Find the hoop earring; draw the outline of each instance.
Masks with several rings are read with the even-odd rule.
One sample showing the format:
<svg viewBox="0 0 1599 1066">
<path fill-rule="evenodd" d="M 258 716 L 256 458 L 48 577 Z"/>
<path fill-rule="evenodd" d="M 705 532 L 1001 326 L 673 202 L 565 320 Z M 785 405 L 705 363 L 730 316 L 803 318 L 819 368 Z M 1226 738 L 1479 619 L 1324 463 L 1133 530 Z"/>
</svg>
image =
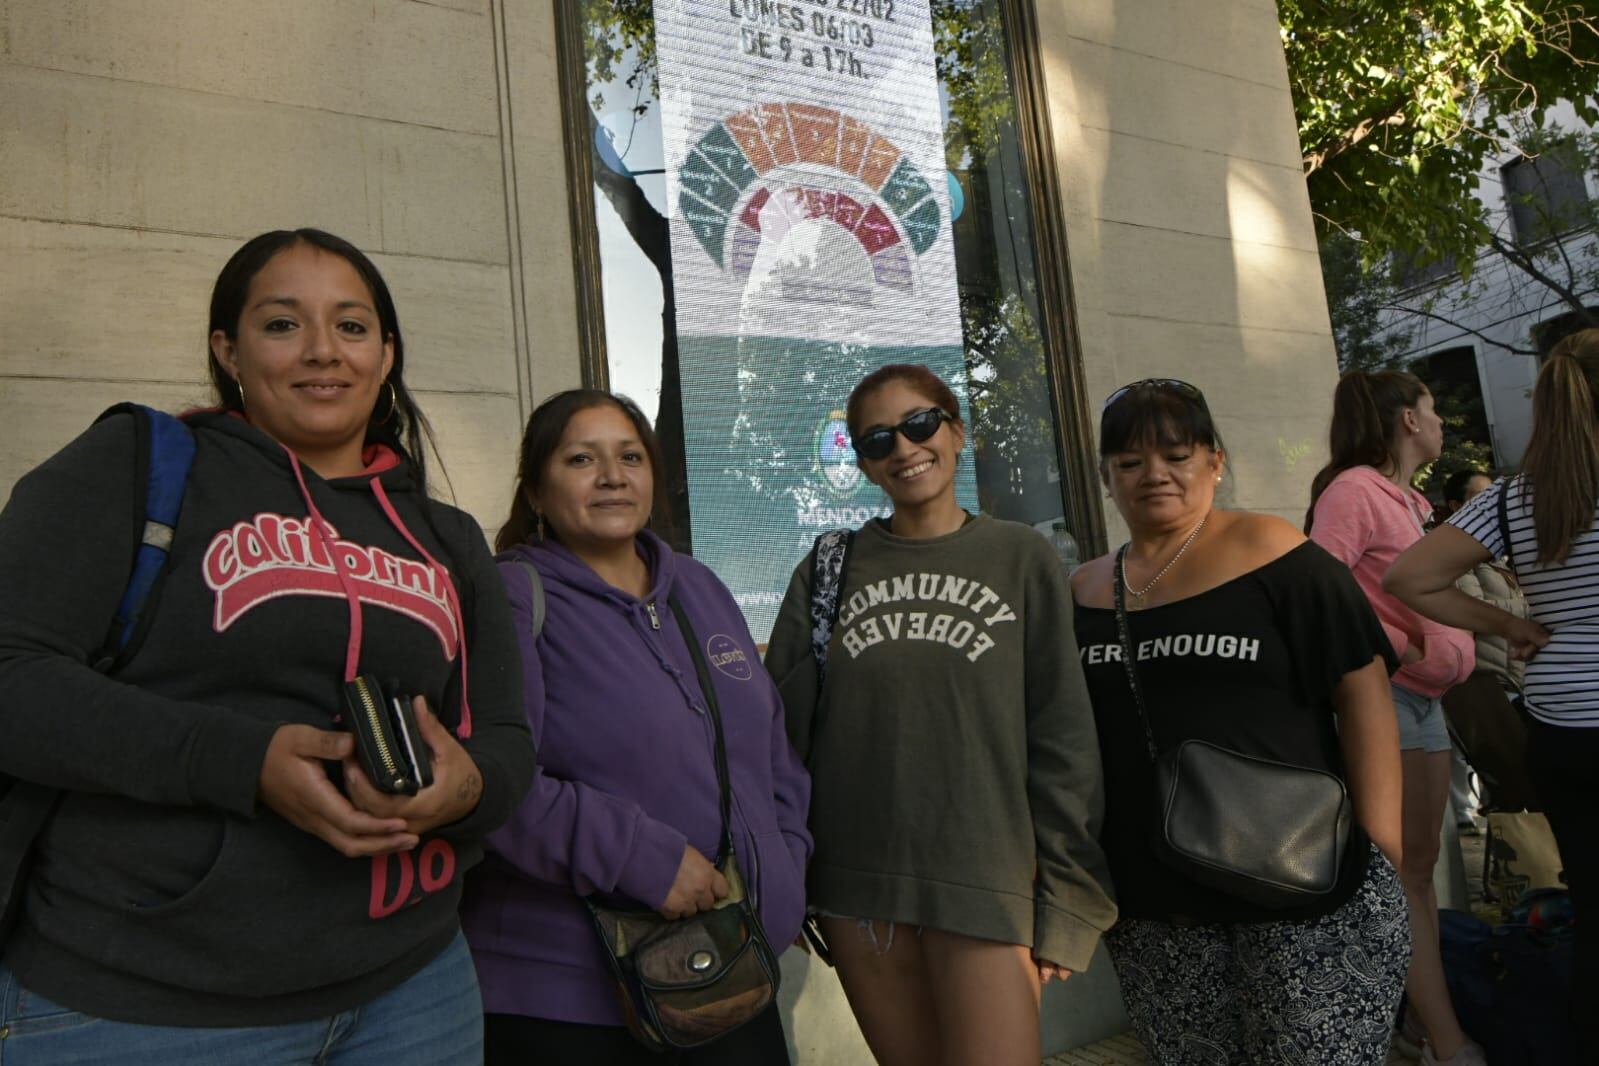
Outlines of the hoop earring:
<svg viewBox="0 0 1599 1066">
<path fill-rule="evenodd" d="M 384 417 L 375 423 L 380 426 L 388 424 L 394 417 L 398 409 L 397 392 L 392 380 L 386 379 L 384 383 L 388 386 L 391 403 L 390 409 Z"/>
<path fill-rule="evenodd" d="M 245 403 L 245 389 L 242 381 L 242 377 L 236 377 L 234 381 L 239 394 L 240 409 L 243 410 Z"/>
</svg>

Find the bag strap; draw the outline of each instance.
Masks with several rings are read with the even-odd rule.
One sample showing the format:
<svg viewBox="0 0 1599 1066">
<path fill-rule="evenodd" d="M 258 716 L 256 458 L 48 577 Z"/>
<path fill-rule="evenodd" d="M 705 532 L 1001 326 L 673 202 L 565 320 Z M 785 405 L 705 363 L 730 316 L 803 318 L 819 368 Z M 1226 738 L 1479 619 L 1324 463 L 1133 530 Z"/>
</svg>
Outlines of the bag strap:
<svg viewBox="0 0 1599 1066">
<path fill-rule="evenodd" d="M 1129 545 L 1124 544 L 1117 552 L 1114 568 L 1114 586 L 1113 595 L 1118 635 L 1121 649 L 1121 656 L 1143 729 L 1151 760 L 1157 763 L 1159 758 L 1158 749 L 1152 731 L 1136 666 L 1125 604 L 1125 594 L 1124 559 Z"/>
<path fill-rule="evenodd" d="M 196 448 L 191 430 L 176 417 L 144 405 L 123 402 L 102 413 L 95 422 L 123 413 L 133 416 L 135 433 L 135 523 L 140 535 L 130 576 L 103 643 L 91 660 L 92 669 L 108 675 L 134 654 L 142 612 L 164 574 Z M 34 843 L 53 813 L 63 791 L 30 782 L 15 780 L 0 798 L 0 944 L 4 941 L 20 910 L 19 894 L 25 890 L 25 863 Z"/>
<path fill-rule="evenodd" d="M 713 680 L 697 637 L 679 600 L 674 593 L 668 596 L 668 603 L 691 654 L 714 734 L 715 765 L 718 779 L 722 829 L 720 851 L 716 864 L 719 868 L 733 854 L 734 846 L 731 828 L 731 792 L 725 742 L 719 704 Z"/>
<path fill-rule="evenodd" d="M 1515 568 L 1508 511 L 1508 496 L 1511 478 L 1501 479 L 1497 486 L 1496 512 L 1498 528 L 1501 538 L 1505 557 L 1514 573 Z"/>
<path fill-rule="evenodd" d="M 541 577 L 537 569 L 531 562 L 519 557 L 514 561 L 526 572 L 530 586 L 530 607 L 532 616 L 531 635 L 535 641 L 541 633 L 546 613 L 546 599 Z"/>
<path fill-rule="evenodd" d="M 843 528 L 825 532 L 816 538 L 813 549 L 810 589 L 810 616 L 812 624 L 812 650 L 817 672 L 817 700 L 819 705 L 822 687 L 826 674 L 829 642 L 841 610 L 842 595 L 854 529 Z"/>
<path fill-rule="evenodd" d="M 141 616 L 152 593 L 164 575 L 196 449 L 193 433 L 179 418 L 144 405 L 123 402 L 105 411 L 96 422 L 120 413 L 132 414 L 135 423 L 137 477 L 143 494 L 135 496 L 141 508 L 135 516 L 139 539 L 129 580 L 116 609 L 112 626 L 93 665 L 103 673 L 131 655 Z"/>
</svg>

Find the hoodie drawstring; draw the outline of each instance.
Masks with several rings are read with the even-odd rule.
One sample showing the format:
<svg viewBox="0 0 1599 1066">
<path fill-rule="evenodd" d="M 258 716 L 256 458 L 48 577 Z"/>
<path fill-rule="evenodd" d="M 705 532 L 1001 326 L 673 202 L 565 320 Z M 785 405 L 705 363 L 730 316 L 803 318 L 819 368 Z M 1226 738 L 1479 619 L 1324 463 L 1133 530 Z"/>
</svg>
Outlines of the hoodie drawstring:
<svg viewBox="0 0 1599 1066">
<path fill-rule="evenodd" d="M 349 638 L 347 643 L 344 681 L 351 682 L 358 674 L 364 627 L 359 595 L 327 522 L 317 507 L 305 481 L 300 461 L 291 449 L 285 448 L 315 531 L 332 562 L 349 608 Z M 378 478 L 371 478 L 369 485 L 389 521 L 408 543 L 420 554 L 443 589 L 457 629 L 457 647 L 461 660 L 461 711 L 456 733 L 459 739 L 469 739 L 472 733 L 471 714 L 468 699 L 468 669 L 464 614 L 450 574 L 418 541 L 400 518 Z"/>
<path fill-rule="evenodd" d="M 461 709 L 459 723 L 456 731 L 459 739 L 469 739 L 472 732 L 471 714 L 468 697 L 468 657 L 464 615 L 453 581 L 447 569 L 437 562 L 404 524 L 388 497 L 379 479 L 372 478 L 369 484 L 382 509 L 392 524 L 427 563 L 444 590 L 457 627 L 457 645 L 461 661 Z"/>
<path fill-rule="evenodd" d="M 314 502 L 304 478 L 300 461 L 292 450 L 285 447 L 301 493 L 313 523 L 313 527 L 332 563 L 348 604 L 349 616 L 349 637 L 347 643 L 344 682 L 353 681 L 357 675 L 363 634 L 363 619 L 358 595 L 346 565 L 324 518 Z"/>
</svg>

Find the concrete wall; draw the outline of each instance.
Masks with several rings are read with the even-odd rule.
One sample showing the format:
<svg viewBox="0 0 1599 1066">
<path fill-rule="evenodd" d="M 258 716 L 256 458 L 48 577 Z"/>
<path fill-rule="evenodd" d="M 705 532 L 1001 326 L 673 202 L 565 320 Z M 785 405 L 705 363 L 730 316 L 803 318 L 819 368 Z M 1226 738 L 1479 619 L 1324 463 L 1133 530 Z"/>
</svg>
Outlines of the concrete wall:
<svg viewBox="0 0 1599 1066">
<path fill-rule="evenodd" d="M 1173 0 L 1042 0 L 1038 12 L 1066 219 L 1090 412 L 1118 385 L 1144 377 L 1174 375 L 1204 389 L 1230 450 L 1231 470 L 1222 490 L 1221 503 L 1303 519 L 1312 473 L 1324 460 L 1336 365 L 1275 6 L 1270 0 L 1213 0 L 1202 5 Z M 1122 536 L 1113 516 L 1112 544 Z"/>
<path fill-rule="evenodd" d="M 0 0 L 0 499 L 18 476 L 78 433 L 103 406 L 127 397 L 172 407 L 204 400 L 205 300 L 218 267 L 241 241 L 266 228 L 317 224 L 371 251 L 394 288 L 421 400 L 436 423 L 458 500 L 491 528 L 503 516 L 520 422 L 535 399 L 581 378 L 550 0 Z M 1206 389 L 1234 452 L 1229 502 L 1299 517 L 1323 444 L 1335 364 L 1274 11 L 1265 0 L 1039 0 L 1038 11 L 1091 411 L 1114 386 L 1141 376 L 1178 375 Z M 790 950 L 784 1000 L 801 1063 L 870 1062 L 832 973 Z M 1090 971 L 1045 995 L 1045 1047 L 1055 1051 L 1123 1026 L 1113 975 L 1103 956 Z"/>
<path fill-rule="evenodd" d="M 173 408 L 205 400 L 206 303 L 216 271 L 242 240 L 269 228 L 314 225 L 341 234 L 371 253 L 393 288 L 409 350 L 409 380 L 435 424 L 458 501 L 491 526 L 504 514 L 519 428 L 532 395 L 578 381 L 551 5 L 520 0 L 274 0 L 0 0 L 0 427 L 0 498 L 22 473 L 77 434 L 104 406 L 127 397 Z"/>
</svg>

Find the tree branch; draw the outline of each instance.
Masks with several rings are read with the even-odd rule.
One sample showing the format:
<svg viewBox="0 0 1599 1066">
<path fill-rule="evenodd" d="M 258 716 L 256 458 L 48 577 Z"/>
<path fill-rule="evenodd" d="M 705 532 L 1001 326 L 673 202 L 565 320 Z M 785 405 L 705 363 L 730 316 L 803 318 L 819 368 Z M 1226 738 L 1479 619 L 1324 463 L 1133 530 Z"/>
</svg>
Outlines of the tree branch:
<svg viewBox="0 0 1599 1066">
<path fill-rule="evenodd" d="M 1494 339 L 1478 330 L 1442 315 L 1410 306 L 1388 304 L 1379 306 L 1377 310 L 1383 310 L 1421 317 L 1440 322 L 1458 329 L 1465 333 L 1476 337 L 1489 345 L 1506 350 L 1512 354 L 1536 356 L 1540 354 L 1536 349 L 1524 349 Z"/>
<path fill-rule="evenodd" d="M 1356 147 L 1373 133 L 1386 126 L 1403 126 L 1407 120 L 1404 111 L 1405 104 L 1401 102 L 1386 116 L 1374 116 L 1364 119 L 1350 130 L 1321 147 L 1304 154 L 1303 159 L 1306 177 L 1310 176 L 1333 159 Z"/>
<path fill-rule="evenodd" d="M 1547 272 L 1539 268 L 1533 257 L 1513 242 L 1506 240 L 1496 232 L 1489 236 L 1490 246 L 1510 263 L 1550 290 L 1572 309 L 1580 314 L 1586 314 L 1586 306 L 1578 293 L 1568 284 L 1563 284 Z"/>
</svg>

